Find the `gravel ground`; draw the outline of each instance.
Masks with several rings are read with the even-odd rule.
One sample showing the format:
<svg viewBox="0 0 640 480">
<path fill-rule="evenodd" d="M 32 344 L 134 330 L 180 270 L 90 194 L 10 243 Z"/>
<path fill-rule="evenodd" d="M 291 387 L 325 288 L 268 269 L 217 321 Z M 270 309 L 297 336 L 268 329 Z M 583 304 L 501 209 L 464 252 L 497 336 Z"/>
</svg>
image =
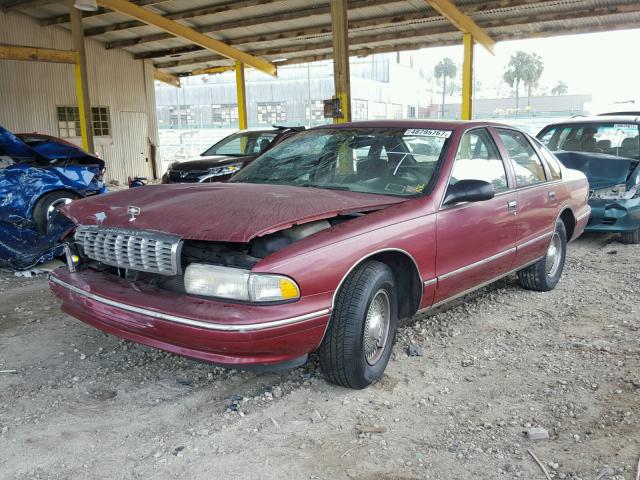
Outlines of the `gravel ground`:
<svg viewBox="0 0 640 480">
<path fill-rule="evenodd" d="M 313 358 L 305 367 L 281 373 L 261 374 L 225 370 L 116 339 L 60 313 L 43 277 L 26 279 L 0 273 L 0 445 L 0 479 L 160 479 L 164 478 L 363 479 L 544 479 L 544 475 L 526 450 L 532 449 L 554 479 L 634 479 L 640 448 L 640 305 L 640 247 L 620 244 L 615 237 L 586 236 L 571 244 L 565 272 L 557 290 L 543 294 L 522 290 L 511 276 L 434 314 L 417 316 L 401 328 L 385 378 L 365 391 L 351 391 L 325 383 Z M 532 442 L 522 433 L 531 427 L 545 427 L 551 438 Z M 407 346 L 422 347 L 424 356 L 407 356 Z"/>
</svg>

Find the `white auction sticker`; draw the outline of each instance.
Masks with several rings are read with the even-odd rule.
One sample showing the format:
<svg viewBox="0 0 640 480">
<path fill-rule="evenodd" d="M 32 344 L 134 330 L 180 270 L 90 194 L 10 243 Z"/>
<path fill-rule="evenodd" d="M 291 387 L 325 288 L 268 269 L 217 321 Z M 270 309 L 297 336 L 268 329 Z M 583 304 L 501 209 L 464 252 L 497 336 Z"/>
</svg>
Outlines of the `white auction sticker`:
<svg viewBox="0 0 640 480">
<path fill-rule="evenodd" d="M 407 129 L 405 132 L 405 136 L 425 136 L 434 137 L 449 138 L 452 132 L 452 131 L 448 130 L 426 129 Z"/>
<path fill-rule="evenodd" d="M 634 130 L 638 128 L 638 125 L 632 124 L 616 124 L 615 123 L 614 128 L 619 129 L 634 129 Z"/>
</svg>

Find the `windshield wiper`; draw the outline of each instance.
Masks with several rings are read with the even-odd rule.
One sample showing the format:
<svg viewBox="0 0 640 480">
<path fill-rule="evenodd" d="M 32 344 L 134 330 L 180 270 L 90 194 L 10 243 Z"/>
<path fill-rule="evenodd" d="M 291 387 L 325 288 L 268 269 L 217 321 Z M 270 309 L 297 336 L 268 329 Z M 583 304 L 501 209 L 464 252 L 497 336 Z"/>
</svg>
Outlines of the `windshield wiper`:
<svg viewBox="0 0 640 480">
<path fill-rule="evenodd" d="M 298 186 L 308 188 L 312 188 L 327 189 L 334 190 L 351 191 L 351 188 L 345 186 L 325 185 L 313 184 L 306 183 L 304 184 L 295 185 Z"/>
</svg>

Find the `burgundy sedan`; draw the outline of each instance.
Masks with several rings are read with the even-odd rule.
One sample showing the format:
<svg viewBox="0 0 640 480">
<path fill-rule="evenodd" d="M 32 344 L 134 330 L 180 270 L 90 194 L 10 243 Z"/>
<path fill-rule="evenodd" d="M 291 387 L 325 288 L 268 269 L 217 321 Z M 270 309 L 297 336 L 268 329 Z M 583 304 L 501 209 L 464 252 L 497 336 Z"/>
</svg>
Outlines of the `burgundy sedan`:
<svg viewBox="0 0 640 480">
<path fill-rule="evenodd" d="M 553 290 L 561 277 L 568 242 L 581 234 L 589 217 L 587 180 L 582 173 L 566 168 L 525 133 L 511 127 L 483 122 L 404 121 L 400 122 L 366 122 L 321 127 L 302 132 L 272 149 L 224 184 L 153 185 L 80 200 L 62 209 L 77 227 L 66 237 L 68 268 L 59 269 L 50 276 L 50 284 L 66 313 L 111 334 L 167 351 L 228 366 L 293 366 L 305 363 L 308 353 L 317 350 L 323 371 L 331 382 L 360 389 L 380 379 L 388 362 L 399 319 L 436 306 L 516 271 L 523 288 L 539 291 Z"/>
</svg>

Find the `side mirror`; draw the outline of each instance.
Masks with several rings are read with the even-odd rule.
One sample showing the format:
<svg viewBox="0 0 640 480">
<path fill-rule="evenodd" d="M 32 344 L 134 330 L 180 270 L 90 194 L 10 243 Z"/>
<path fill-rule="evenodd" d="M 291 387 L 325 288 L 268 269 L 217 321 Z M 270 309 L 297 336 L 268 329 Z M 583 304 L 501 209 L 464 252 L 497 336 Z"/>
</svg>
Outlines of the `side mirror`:
<svg viewBox="0 0 640 480">
<path fill-rule="evenodd" d="M 489 182 L 478 180 L 469 179 L 467 180 L 461 180 L 456 183 L 448 186 L 443 205 L 450 205 L 462 202 L 477 202 L 491 199 L 496 195 L 493 187 Z"/>
</svg>

